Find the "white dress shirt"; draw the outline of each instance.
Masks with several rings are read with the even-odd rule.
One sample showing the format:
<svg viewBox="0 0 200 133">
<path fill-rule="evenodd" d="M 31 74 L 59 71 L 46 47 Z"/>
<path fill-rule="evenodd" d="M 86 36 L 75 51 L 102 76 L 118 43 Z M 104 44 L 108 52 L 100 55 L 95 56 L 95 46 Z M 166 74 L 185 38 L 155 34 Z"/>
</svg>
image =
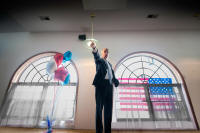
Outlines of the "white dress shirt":
<svg viewBox="0 0 200 133">
<path fill-rule="evenodd" d="M 107 60 L 104 59 L 104 60 L 106 63 L 108 67 L 107 72 L 105 78 L 105 79 L 109 79 L 108 73 L 110 73 L 111 77 L 111 81 L 113 77 L 112 72 L 112 70 L 110 65 Z"/>
</svg>

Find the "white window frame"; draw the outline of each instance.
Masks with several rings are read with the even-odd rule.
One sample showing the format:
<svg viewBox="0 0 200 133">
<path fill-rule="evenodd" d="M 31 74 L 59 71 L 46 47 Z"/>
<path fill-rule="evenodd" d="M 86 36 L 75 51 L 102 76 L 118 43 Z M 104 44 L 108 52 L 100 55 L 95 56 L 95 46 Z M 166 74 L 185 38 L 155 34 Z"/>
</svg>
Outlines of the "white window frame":
<svg viewBox="0 0 200 133">
<path fill-rule="evenodd" d="M 34 127 L 43 128 L 47 126 L 46 120 L 46 116 L 42 116 L 42 111 L 45 100 L 46 94 L 48 90 L 48 87 L 56 87 L 60 88 L 69 86 L 74 87 L 75 87 L 74 98 L 72 99 L 74 104 L 73 105 L 73 113 L 71 118 L 63 120 L 59 120 L 57 123 L 55 119 L 53 119 L 53 127 L 56 128 L 74 128 L 75 124 L 75 120 L 76 114 L 75 116 L 77 103 L 78 85 L 79 81 L 78 76 L 78 72 L 76 67 L 73 61 L 72 60 L 68 61 L 68 64 L 63 66 L 67 69 L 69 65 L 72 68 L 69 70 L 70 75 L 73 79 L 73 81 L 69 81 L 71 82 L 63 87 L 60 82 L 47 78 L 47 81 L 42 81 L 38 80 L 38 82 L 31 80 L 26 81 L 26 80 L 22 81 L 20 79 L 27 68 L 35 62 L 42 59 L 43 58 L 52 57 L 58 52 L 44 52 L 46 53 L 41 53 L 34 56 L 28 59 L 21 65 L 19 67 L 13 75 L 8 88 L 5 94 L 1 110 L 0 119 L 0 125 L 3 126 L 7 126 L 28 127 Z M 9 124 L 8 122 L 10 118 L 8 113 L 10 109 L 9 106 L 12 106 L 9 104 L 13 102 L 11 101 L 14 101 L 13 97 L 15 93 L 16 88 L 20 86 L 25 86 L 29 87 L 34 86 L 41 86 L 42 88 L 41 96 L 39 101 L 35 101 L 37 102 L 37 112 L 35 115 L 34 120 L 35 121 L 30 124 L 25 123 L 27 122 L 22 122 L 18 124 Z M 21 118 L 18 119 L 23 119 L 21 114 Z M 45 67 L 44 69 L 43 67 L 44 71 L 46 71 Z M 72 70 L 71 74 L 70 71 L 71 70 Z M 41 78 L 43 78 L 42 75 Z"/>
<path fill-rule="evenodd" d="M 129 54 L 120 60 L 117 64 L 115 68 L 115 73 L 120 82 L 119 87 L 115 88 L 114 89 L 113 108 L 113 112 L 112 129 L 134 129 L 149 130 L 147 129 L 156 130 L 162 129 L 167 130 L 185 130 L 190 129 L 194 130 L 198 129 L 198 124 L 194 112 L 189 95 L 185 81 L 182 75 L 176 66 L 166 58 L 158 54 L 150 52 L 144 51 L 136 52 Z M 183 105 L 186 110 L 185 114 L 189 117 L 183 118 L 185 117 L 178 117 L 178 113 L 174 114 L 175 119 L 171 117 L 161 118 L 157 118 L 155 114 L 154 108 L 152 102 L 158 102 L 151 100 L 150 87 L 172 87 L 174 91 L 175 87 L 177 92 L 180 97 L 181 101 L 175 101 L 178 103 L 182 102 Z M 141 75 L 145 75 L 144 70 L 149 68 L 143 67 L 143 63 L 146 60 L 147 64 L 149 59 L 153 60 L 148 63 L 151 64 L 155 60 L 161 64 L 157 66 L 158 70 L 163 64 L 168 69 L 168 73 L 166 73 L 162 70 L 166 78 L 172 78 L 173 82 L 170 84 L 145 84 L 144 80 L 142 84 L 128 80 L 124 82 L 124 79 L 129 79 L 130 77 L 141 78 Z M 134 100 L 121 100 L 120 93 L 123 94 L 120 89 L 124 87 L 143 87 L 145 98 L 145 103 L 147 104 L 149 116 L 148 118 L 139 118 L 139 114 L 142 111 L 138 111 L 138 114 L 136 118 L 135 111 L 129 111 L 130 107 L 131 106 L 133 110 L 133 105 Z M 142 67 L 143 73 L 138 75 L 134 73 L 136 71 L 140 69 Z M 129 67 L 135 63 L 141 63 L 142 65 L 138 68 L 135 66 Z M 132 105 L 120 104 L 125 101 L 132 102 Z M 117 114 L 125 114 L 120 109 L 120 107 L 126 111 L 126 116 Z M 130 71 L 128 76 L 123 76 L 126 70 Z M 141 57 L 141 61 L 138 61 L 136 58 L 140 58 Z M 156 74 L 157 69 L 156 68 L 153 74 Z M 176 93 L 174 98 L 178 99 Z M 135 60 L 137 62 L 132 62 L 131 59 Z M 157 77 L 162 78 L 158 74 Z M 155 78 L 150 76 L 147 78 Z M 167 111 L 164 112 L 168 115 Z M 143 61 L 142 57 L 145 57 Z M 166 74 L 170 73 L 169 76 Z M 146 56 L 148 59 L 147 61 Z"/>
</svg>

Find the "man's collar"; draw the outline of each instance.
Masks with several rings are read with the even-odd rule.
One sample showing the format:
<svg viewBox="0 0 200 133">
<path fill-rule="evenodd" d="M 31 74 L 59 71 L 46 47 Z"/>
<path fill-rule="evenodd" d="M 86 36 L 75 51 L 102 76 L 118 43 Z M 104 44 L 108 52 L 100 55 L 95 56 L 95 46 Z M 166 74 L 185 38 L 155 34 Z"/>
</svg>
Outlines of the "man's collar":
<svg viewBox="0 0 200 133">
<path fill-rule="evenodd" d="M 107 62 L 108 62 L 108 60 L 103 58 L 102 59 Z"/>
</svg>

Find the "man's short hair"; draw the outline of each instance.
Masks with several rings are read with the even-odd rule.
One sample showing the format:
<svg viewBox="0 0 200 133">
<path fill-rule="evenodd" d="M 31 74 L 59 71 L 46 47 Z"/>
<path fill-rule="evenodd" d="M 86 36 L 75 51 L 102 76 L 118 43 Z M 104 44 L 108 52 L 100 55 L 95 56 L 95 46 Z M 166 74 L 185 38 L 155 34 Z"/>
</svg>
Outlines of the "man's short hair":
<svg viewBox="0 0 200 133">
<path fill-rule="evenodd" d="M 109 49 L 107 48 L 103 48 L 101 52 L 107 51 L 108 53 Z"/>
</svg>

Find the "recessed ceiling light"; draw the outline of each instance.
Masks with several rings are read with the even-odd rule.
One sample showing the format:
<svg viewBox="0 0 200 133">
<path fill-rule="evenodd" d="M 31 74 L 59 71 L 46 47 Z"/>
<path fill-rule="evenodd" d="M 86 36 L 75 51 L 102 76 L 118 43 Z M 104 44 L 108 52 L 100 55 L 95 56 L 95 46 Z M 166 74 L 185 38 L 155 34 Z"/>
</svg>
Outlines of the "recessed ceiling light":
<svg viewBox="0 0 200 133">
<path fill-rule="evenodd" d="M 39 16 L 40 20 L 43 21 L 50 21 L 50 17 L 48 16 Z"/>
<path fill-rule="evenodd" d="M 157 14 L 149 14 L 148 13 L 147 18 L 154 19 L 158 18 L 159 15 Z"/>
</svg>

